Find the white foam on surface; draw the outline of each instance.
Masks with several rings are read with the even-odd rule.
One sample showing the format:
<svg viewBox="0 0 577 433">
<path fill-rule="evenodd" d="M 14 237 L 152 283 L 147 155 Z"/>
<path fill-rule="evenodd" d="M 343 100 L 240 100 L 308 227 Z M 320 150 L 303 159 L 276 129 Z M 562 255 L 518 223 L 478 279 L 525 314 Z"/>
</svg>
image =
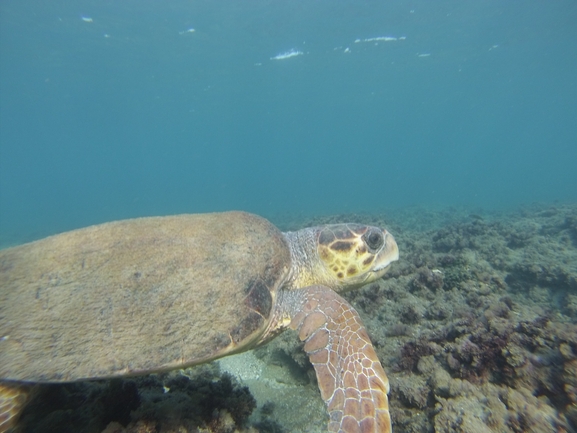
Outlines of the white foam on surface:
<svg viewBox="0 0 577 433">
<path fill-rule="evenodd" d="M 277 54 L 276 56 L 269 58 L 272 60 L 282 60 L 302 55 L 304 54 L 303 52 L 295 49 L 292 49 L 288 51 L 283 53 Z"/>
<path fill-rule="evenodd" d="M 378 36 L 380 37 L 375 37 L 362 39 L 358 38 L 354 41 L 355 43 L 368 42 L 387 42 L 404 40 L 407 38 L 404 36 L 399 37 L 387 36 Z"/>
</svg>

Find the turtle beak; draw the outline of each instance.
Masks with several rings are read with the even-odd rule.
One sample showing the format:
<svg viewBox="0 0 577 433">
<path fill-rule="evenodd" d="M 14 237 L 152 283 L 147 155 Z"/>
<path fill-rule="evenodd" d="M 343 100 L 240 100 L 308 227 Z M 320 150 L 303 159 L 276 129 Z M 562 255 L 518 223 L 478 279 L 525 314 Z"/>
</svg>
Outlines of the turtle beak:
<svg viewBox="0 0 577 433">
<path fill-rule="evenodd" d="M 394 238 L 388 231 L 383 229 L 384 242 L 380 252 L 378 254 L 372 272 L 377 274 L 376 278 L 380 278 L 388 269 L 389 265 L 393 262 L 398 260 L 399 256 L 398 246 Z"/>
</svg>

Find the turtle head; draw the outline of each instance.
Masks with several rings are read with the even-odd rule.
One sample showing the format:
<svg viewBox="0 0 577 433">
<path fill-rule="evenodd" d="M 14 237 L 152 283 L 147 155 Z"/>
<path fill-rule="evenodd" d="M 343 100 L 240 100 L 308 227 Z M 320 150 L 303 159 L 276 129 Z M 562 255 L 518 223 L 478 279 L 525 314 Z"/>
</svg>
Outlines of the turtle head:
<svg viewBox="0 0 577 433">
<path fill-rule="evenodd" d="M 316 247 L 321 266 L 325 268 L 326 284 L 341 292 L 369 283 L 378 279 L 388 270 L 390 264 L 399 259 L 398 247 L 392 235 L 385 230 L 377 227 L 357 224 L 337 224 L 316 227 Z"/>
</svg>

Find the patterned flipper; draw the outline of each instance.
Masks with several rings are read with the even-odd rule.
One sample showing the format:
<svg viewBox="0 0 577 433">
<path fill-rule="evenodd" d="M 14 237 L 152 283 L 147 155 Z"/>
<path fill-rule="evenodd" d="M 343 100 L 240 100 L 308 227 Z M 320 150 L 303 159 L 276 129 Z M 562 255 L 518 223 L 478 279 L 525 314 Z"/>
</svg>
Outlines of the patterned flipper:
<svg viewBox="0 0 577 433">
<path fill-rule="evenodd" d="M 389 385 L 387 377 L 380 363 L 367 333 L 358 314 L 350 304 L 331 289 L 321 286 L 311 286 L 303 290 L 286 291 L 288 311 L 292 318 L 290 327 L 298 331 L 299 337 L 305 343 L 304 348 L 315 369 L 322 397 L 327 405 L 330 418 L 328 431 L 338 433 L 388 433 L 392 431 L 387 396 Z"/>
<path fill-rule="evenodd" d="M 29 401 L 31 394 L 31 387 L 29 386 L 4 382 L 0 382 L 0 433 L 5 433 L 14 427 L 21 412 L 25 405 Z"/>
</svg>

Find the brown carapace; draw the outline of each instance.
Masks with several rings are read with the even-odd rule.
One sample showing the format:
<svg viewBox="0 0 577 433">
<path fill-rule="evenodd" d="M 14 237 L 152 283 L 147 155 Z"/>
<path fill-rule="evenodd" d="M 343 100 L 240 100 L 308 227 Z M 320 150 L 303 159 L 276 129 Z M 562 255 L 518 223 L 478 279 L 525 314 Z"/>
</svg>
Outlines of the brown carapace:
<svg viewBox="0 0 577 433">
<path fill-rule="evenodd" d="M 15 424 L 34 384 L 77 381 L 143 374 L 188 367 L 256 347 L 288 327 L 296 329 L 315 368 L 321 393 L 330 414 L 330 432 L 389 432 L 391 427 L 387 401 L 388 381 L 356 310 L 336 293 L 377 280 L 399 256 L 395 240 L 385 229 L 355 224 L 335 224 L 282 233 L 264 218 L 242 212 L 221 213 L 142 218 L 113 222 L 68 232 L 0 251 L 0 433 L 6 432 Z"/>
</svg>

